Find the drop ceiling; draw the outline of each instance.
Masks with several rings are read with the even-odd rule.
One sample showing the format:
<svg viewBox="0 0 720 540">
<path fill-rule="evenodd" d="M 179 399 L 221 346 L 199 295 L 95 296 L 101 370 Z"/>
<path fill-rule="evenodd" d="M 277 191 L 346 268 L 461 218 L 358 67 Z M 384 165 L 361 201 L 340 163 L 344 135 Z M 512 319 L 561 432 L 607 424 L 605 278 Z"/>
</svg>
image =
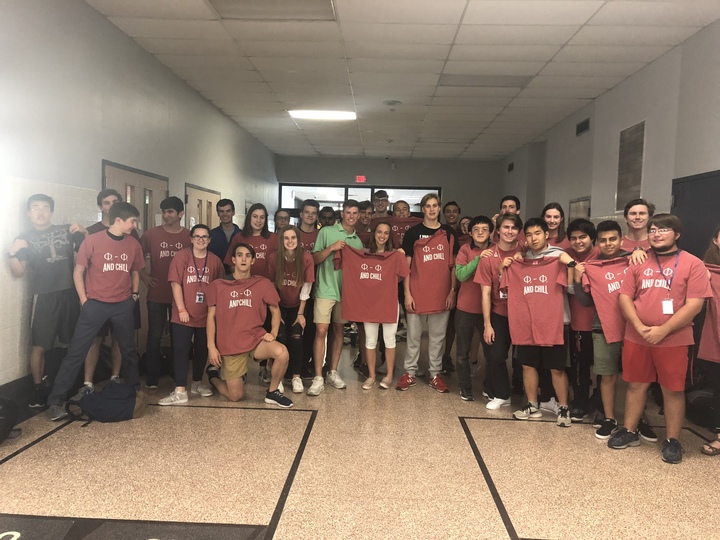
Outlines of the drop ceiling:
<svg viewBox="0 0 720 540">
<path fill-rule="evenodd" d="M 543 135 L 549 128 L 720 17 L 720 0 L 633 1 L 617 0 L 85 0 L 211 102 L 277 154 L 286 155 L 497 160 Z M 333 123 L 290 119 L 287 109 L 335 109 L 356 111 L 357 121 Z"/>
</svg>

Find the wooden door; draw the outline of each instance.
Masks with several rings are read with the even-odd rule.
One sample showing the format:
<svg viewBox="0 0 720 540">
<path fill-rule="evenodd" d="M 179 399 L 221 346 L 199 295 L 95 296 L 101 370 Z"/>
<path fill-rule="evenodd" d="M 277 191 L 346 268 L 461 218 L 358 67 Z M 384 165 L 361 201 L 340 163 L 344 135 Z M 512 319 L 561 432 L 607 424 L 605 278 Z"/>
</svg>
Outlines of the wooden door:
<svg viewBox="0 0 720 540">
<path fill-rule="evenodd" d="M 211 230 L 219 225 L 219 219 L 216 212 L 216 205 L 222 195 L 218 192 L 190 184 L 186 184 L 185 193 L 185 201 L 186 205 L 185 222 L 187 228 L 191 228 L 195 225 L 200 224 L 206 224 Z"/>
</svg>

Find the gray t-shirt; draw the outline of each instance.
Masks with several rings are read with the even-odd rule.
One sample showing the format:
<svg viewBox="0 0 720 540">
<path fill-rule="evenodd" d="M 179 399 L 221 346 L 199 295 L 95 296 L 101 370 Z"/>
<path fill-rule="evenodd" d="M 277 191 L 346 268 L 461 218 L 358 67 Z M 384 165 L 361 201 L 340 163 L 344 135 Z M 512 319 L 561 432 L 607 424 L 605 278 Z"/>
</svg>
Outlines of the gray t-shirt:
<svg viewBox="0 0 720 540">
<path fill-rule="evenodd" d="M 74 287 L 72 275 L 74 266 L 74 255 L 85 236 L 81 233 L 70 234 L 68 225 L 52 225 L 47 230 L 30 230 L 18 236 L 19 239 L 25 240 L 28 244 L 28 248 L 18 251 L 18 258 L 26 262 L 31 294 L 42 294 L 69 289 Z"/>
</svg>

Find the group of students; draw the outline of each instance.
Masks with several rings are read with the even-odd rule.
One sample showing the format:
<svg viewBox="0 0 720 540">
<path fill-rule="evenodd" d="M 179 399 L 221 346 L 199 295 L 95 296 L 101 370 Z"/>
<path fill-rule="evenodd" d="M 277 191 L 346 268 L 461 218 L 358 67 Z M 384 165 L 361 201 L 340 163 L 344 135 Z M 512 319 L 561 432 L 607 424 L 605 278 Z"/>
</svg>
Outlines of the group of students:
<svg viewBox="0 0 720 540">
<path fill-rule="evenodd" d="M 390 205 L 386 191 L 376 191 L 372 201 L 345 200 L 337 222 L 335 210 L 308 199 L 301 203 L 298 227 L 290 225 L 290 213 L 282 208 L 275 213 L 276 232 L 269 232 L 267 209 L 261 203 L 249 207 L 242 229 L 234 223 L 234 202 L 224 198 L 215 205 L 221 224 L 212 230 L 201 223 L 188 230 L 181 225 L 185 206 L 176 196 L 161 201 L 163 223 L 137 237 L 138 210 L 112 190 L 103 190 L 97 200 L 103 219 L 91 227 L 52 225 L 53 200 L 37 194 L 26 201 L 32 229 L 17 238 L 7 255 L 13 276 L 30 275 L 35 301 L 32 329 L 31 370 L 36 387 L 31 406 L 48 406 L 53 421 L 66 416 L 62 404 L 84 362 L 86 382 L 79 393 L 90 393 L 100 340 L 110 331 L 113 343 L 112 379 L 139 386 L 138 359 L 134 340 L 140 279 L 148 286 L 147 388 L 157 388 L 162 354 L 160 345 L 166 322 L 170 319 L 175 388 L 159 405 L 188 403 L 187 377 L 192 364 L 191 394 L 210 396 L 215 390 L 233 402 L 242 399 L 249 360 L 264 361 L 261 373 L 269 387 L 264 401 L 284 408 L 294 405 L 284 392 L 283 377 L 289 380 L 293 394 L 305 392 L 303 378 L 312 378 L 307 394 L 316 397 L 329 385 L 341 390 L 347 386 L 338 373 L 346 322 L 357 322 L 366 377 L 361 387 L 406 391 L 416 385 L 423 329 L 428 328 L 428 385 L 440 393 L 449 392 L 445 377 L 456 369 L 461 399 L 474 401 L 472 375 L 478 337 L 486 363 L 482 394 L 490 411 L 510 405 L 513 389 L 523 388 L 528 403 L 512 414 L 518 420 L 540 418 L 543 410 L 553 411 L 561 428 L 583 420 L 595 409 L 595 435 L 617 450 L 658 439 L 643 417 L 649 385 L 658 382 L 663 392 L 666 429 L 662 460 L 678 464 L 684 452 L 678 440 L 684 417 L 684 394 L 689 348 L 694 344 L 692 320 L 709 300 L 698 356 L 711 362 L 715 381 L 720 381 L 720 351 L 717 308 L 720 289 L 720 229 L 715 232 L 704 262 L 678 247 L 683 225 L 673 214 L 655 214 L 653 205 L 639 198 L 625 206 L 626 235 L 617 222 L 576 219 L 565 228 L 564 210 L 557 202 L 546 205 L 540 216 L 521 221 L 518 197 L 504 196 L 496 216 L 462 217 L 458 203 L 441 204 L 438 194 L 427 193 L 419 204 L 422 217 L 413 217 L 405 200 Z M 70 345 L 51 390 L 43 378 L 43 351 L 52 347 L 56 338 Z M 396 336 L 404 312 L 407 343 L 401 377 L 394 383 Z M 628 384 L 623 428 L 616 421 L 616 389 L 619 372 Z M 591 406 L 592 365 L 598 378 L 599 404 Z M 702 446 L 704 454 L 720 456 L 720 439 Z M 720 387 L 715 383 L 715 425 L 720 429 Z M 386 363 L 385 377 L 378 381 L 378 349 Z M 456 367 L 449 354 L 456 342 Z M 512 355 L 512 376 L 506 366 Z"/>
</svg>

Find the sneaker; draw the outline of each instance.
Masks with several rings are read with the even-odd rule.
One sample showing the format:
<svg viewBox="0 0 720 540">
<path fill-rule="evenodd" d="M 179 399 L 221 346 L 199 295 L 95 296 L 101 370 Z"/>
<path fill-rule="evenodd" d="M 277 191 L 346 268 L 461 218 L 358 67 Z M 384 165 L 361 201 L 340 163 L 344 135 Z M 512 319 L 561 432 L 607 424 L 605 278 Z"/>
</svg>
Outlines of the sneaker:
<svg viewBox="0 0 720 540">
<path fill-rule="evenodd" d="M 48 412 L 51 421 L 57 421 L 66 418 L 68 414 L 62 405 L 50 405 Z"/>
<path fill-rule="evenodd" d="M 441 373 L 446 375 L 451 373 L 455 371 L 455 368 L 453 364 L 452 357 L 448 355 L 444 355 L 442 359 L 442 364 Z"/>
<path fill-rule="evenodd" d="M 48 392 L 45 386 L 42 383 L 35 386 L 29 405 L 30 408 L 44 408 L 46 405 L 47 396 Z"/>
<path fill-rule="evenodd" d="M 588 416 L 585 410 L 580 408 L 575 407 L 570 412 L 570 419 L 572 423 L 579 423 L 583 421 Z"/>
<path fill-rule="evenodd" d="M 433 377 L 429 382 L 429 386 L 436 390 L 437 392 L 442 393 L 448 393 L 449 390 L 446 384 L 439 374 Z"/>
<path fill-rule="evenodd" d="M 157 389 L 158 387 L 158 381 L 156 380 L 147 379 L 144 385 L 146 389 Z"/>
<path fill-rule="evenodd" d="M 278 385 L 278 386 L 277 390 L 282 394 L 284 394 L 284 386 L 282 381 L 280 381 Z"/>
<path fill-rule="evenodd" d="M 662 456 L 662 460 L 667 463 L 674 464 L 679 464 L 682 460 L 682 455 L 684 451 L 680 443 L 677 439 L 671 438 L 671 439 L 663 441 Z"/>
<path fill-rule="evenodd" d="M 487 400 L 489 401 L 493 399 L 488 393 L 489 392 L 484 391 L 482 394 L 482 397 Z"/>
<path fill-rule="evenodd" d="M 658 441 L 658 436 L 651 427 L 646 419 L 642 418 L 638 425 L 638 433 L 640 437 L 647 442 L 654 443 Z"/>
<path fill-rule="evenodd" d="M 546 411 L 553 413 L 557 415 L 559 412 L 559 404 L 554 397 L 548 401 L 539 403 L 539 408 Z"/>
<path fill-rule="evenodd" d="M 307 392 L 307 395 L 312 396 L 318 396 L 324 389 L 325 383 L 323 377 L 319 376 L 313 378 L 312 383 Z"/>
<path fill-rule="evenodd" d="M 267 368 L 266 366 L 261 368 L 259 372 L 259 378 L 261 383 L 270 385 L 271 380 L 271 376 L 270 372 Z"/>
<path fill-rule="evenodd" d="M 623 449 L 640 445 L 640 441 L 637 433 L 629 431 L 625 428 L 620 428 L 610 437 L 607 444 L 609 448 L 616 449 Z"/>
<path fill-rule="evenodd" d="M 572 421 L 570 417 L 570 413 L 568 407 L 564 406 L 560 406 L 557 417 L 557 425 L 560 427 L 570 427 Z"/>
<path fill-rule="evenodd" d="M 463 401 L 474 401 L 474 398 L 471 390 L 467 389 L 461 389 L 460 392 L 460 396 Z"/>
<path fill-rule="evenodd" d="M 496 410 L 504 406 L 508 406 L 512 403 L 510 399 L 492 398 L 486 405 L 486 409 L 491 410 Z"/>
<path fill-rule="evenodd" d="M 391 387 L 392 383 L 392 376 L 387 376 L 380 381 L 379 386 L 382 389 L 388 389 Z"/>
<path fill-rule="evenodd" d="M 337 389 L 345 389 L 347 385 L 341 378 L 336 370 L 333 370 L 328 372 L 326 379 L 327 384 L 331 385 Z"/>
<path fill-rule="evenodd" d="M 85 383 L 71 399 L 73 401 L 80 401 L 81 398 L 87 395 L 94 393 L 94 388 L 86 384 Z"/>
<path fill-rule="evenodd" d="M 264 402 L 268 404 L 273 404 L 279 407 L 284 408 L 289 408 L 294 405 L 292 401 L 288 398 L 283 395 L 277 390 L 273 391 L 267 391 Z"/>
<path fill-rule="evenodd" d="M 617 421 L 613 419 L 605 419 L 600 427 L 596 430 L 595 435 L 597 439 L 604 440 L 608 439 L 618 430 Z"/>
<path fill-rule="evenodd" d="M 111 376 L 110 381 L 111 382 L 122 384 L 124 383 L 124 379 L 118 375 L 114 375 L 116 376 Z"/>
<path fill-rule="evenodd" d="M 175 390 L 166 397 L 158 401 L 158 405 L 180 405 L 188 403 L 188 392 L 180 392 Z"/>
<path fill-rule="evenodd" d="M 293 377 L 291 384 L 292 384 L 292 392 L 297 394 L 305 392 L 304 391 L 304 386 L 301 378 L 299 377 Z"/>
<path fill-rule="evenodd" d="M 597 429 L 601 428 L 606 419 L 605 414 L 599 411 L 596 411 L 593 418 L 592 423 L 593 428 Z"/>
<path fill-rule="evenodd" d="M 514 412 L 513 415 L 514 418 L 520 420 L 526 420 L 534 418 L 538 418 L 542 417 L 542 412 L 535 406 L 528 402 L 523 408 Z"/>
<path fill-rule="evenodd" d="M 377 381 L 373 378 L 368 377 L 362 386 L 363 391 L 364 390 L 368 390 L 372 389 L 375 385 Z"/>
<path fill-rule="evenodd" d="M 213 392 L 211 388 L 199 381 L 197 382 L 193 382 L 191 386 L 191 393 L 197 395 L 204 397 L 209 397 L 213 395 Z"/>
<path fill-rule="evenodd" d="M 407 391 L 410 387 L 415 386 L 416 382 L 416 378 L 408 373 L 406 372 L 401 377 L 398 381 L 396 386 L 396 390 L 403 391 Z"/>
</svg>

